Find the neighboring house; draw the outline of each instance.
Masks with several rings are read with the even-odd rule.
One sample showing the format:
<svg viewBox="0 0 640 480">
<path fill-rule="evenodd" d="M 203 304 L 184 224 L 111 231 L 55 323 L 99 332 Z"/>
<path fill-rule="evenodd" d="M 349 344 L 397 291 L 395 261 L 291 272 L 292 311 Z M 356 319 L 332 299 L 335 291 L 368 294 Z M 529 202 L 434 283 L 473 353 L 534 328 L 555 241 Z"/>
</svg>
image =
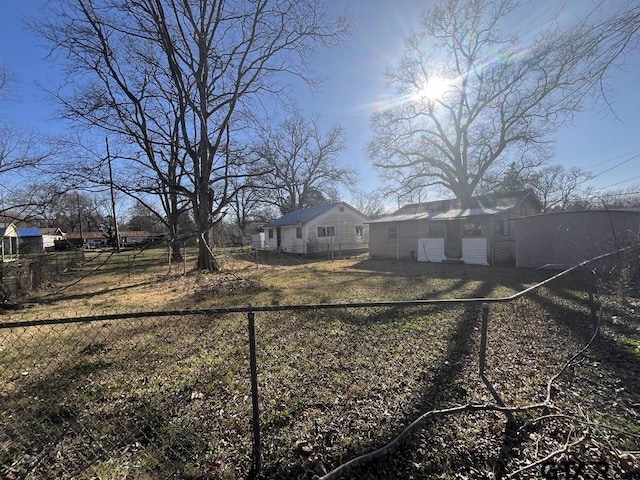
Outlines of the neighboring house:
<svg viewBox="0 0 640 480">
<path fill-rule="evenodd" d="M 18 232 L 20 239 L 20 248 L 23 253 L 41 253 L 54 250 L 56 241 L 64 240 L 65 234 L 58 228 L 49 228 L 31 227 L 29 228 L 19 228 Z"/>
<path fill-rule="evenodd" d="M 308 254 L 315 254 L 324 252 L 353 253 L 367 252 L 369 238 L 368 217 L 346 203 L 341 202 L 331 204 L 316 206 L 293 211 L 264 225 L 265 239 L 265 247 L 270 250 L 275 250 L 293 253 Z"/>
<path fill-rule="evenodd" d="M 420 261 L 437 262 L 450 261 L 484 265 L 492 264 L 513 263 L 515 259 L 515 228 L 511 221 L 516 218 L 541 212 L 541 204 L 530 190 L 473 197 L 465 206 L 457 199 L 435 201 L 405 206 L 391 215 L 370 221 L 370 254 L 372 258 L 413 259 Z"/>
<path fill-rule="evenodd" d="M 7 224 L 0 224 L 0 236 L 1 240 L 0 249 L 0 254 L 2 262 L 16 260 L 19 256 L 19 235 L 16 226 L 12 222 Z"/>
<path fill-rule="evenodd" d="M 109 246 L 110 239 L 108 235 L 100 231 L 92 231 L 90 232 L 68 232 L 66 235 L 66 240 L 71 244 L 79 248 L 85 247 L 88 248 L 100 248 Z"/>
<path fill-rule="evenodd" d="M 69 242 L 77 246 L 81 245 L 87 248 L 100 248 L 113 246 L 115 243 L 107 233 L 98 231 L 80 233 L 76 232 L 67 233 L 66 238 Z M 131 246 L 149 243 L 157 240 L 158 235 L 153 235 L 146 231 L 119 231 L 120 246 Z"/>
<path fill-rule="evenodd" d="M 560 211 L 520 218 L 514 222 L 516 233 L 516 266 L 530 268 L 565 268 L 606 253 L 612 252 L 627 245 L 630 239 L 637 239 L 640 232 L 640 212 L 625 210 L 592 210 L 588 211 Z"/>
<path fill-rule="evenodd" d="M 151 242 L 152 236 L 148 231 L 123 231 L 119 233 L 121 246 L 132 246 L 137 245 L 146 244 Z"/>
</svg>

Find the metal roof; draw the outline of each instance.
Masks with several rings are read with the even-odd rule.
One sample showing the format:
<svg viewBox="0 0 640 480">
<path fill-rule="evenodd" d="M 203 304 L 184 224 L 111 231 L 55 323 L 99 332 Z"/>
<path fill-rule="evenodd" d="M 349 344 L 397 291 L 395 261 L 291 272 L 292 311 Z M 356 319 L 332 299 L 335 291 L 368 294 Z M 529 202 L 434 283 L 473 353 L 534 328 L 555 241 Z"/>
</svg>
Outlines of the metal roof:
<svg viewBox="0 0 640 480">
<path fill-rule="evenodd" d="M 378 223 L 397 222 L 413 220 L 451 220 L 459 218 L 467 218 L 476 216 L 493 215 L 506 211 L 515 206 L 531 194 L 531 191 L 523 191 L 480 196 L 471 198 L 470 202 L 464 207 L 460 199 L 449 199 L 404 206 L 393 214 L 369 221 L 368 223 Z"/>
<path fill-rule="evenodd" d="M 33 237 L 45 235 L 63 235 L 62 231 L 58 228 L 44 227 L 23 227 L 18 229 L 18 233 L 20 237 Z"/>
<path fill-rule="evenodd" d="M 268 228 L 297 225 L 302 225 L 337 206 L 341 204 L 347 205 L 342 202 L 338 202 L 336 203 L 316 206 L 292 211 L 279 218 L 276 219 L 269 222 L 264 225 L 265 228 Z"/>
<path fill-rule="evenodd" d="M 18 231 L 18 235 L 21 237 L 33 237 L 43 235 L 42 228 L 36 227 L 29 227 L 27 228 L 19 228 Z"/>
</svg>

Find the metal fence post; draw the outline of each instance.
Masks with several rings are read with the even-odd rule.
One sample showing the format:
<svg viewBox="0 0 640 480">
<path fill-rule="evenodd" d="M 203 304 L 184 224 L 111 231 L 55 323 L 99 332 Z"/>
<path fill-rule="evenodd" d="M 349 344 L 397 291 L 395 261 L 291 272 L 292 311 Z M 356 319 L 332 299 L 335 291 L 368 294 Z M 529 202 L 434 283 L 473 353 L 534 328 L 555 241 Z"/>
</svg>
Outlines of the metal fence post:
<svg viewBox="0 0 640 480">
<path fill-rule="evenodd" d="M 252 416 L 253 438 L 252 467 L 248 478 L 254 479 L 258 477 L 261 469 L 261 449 L 260 430 L 259 407 L 258 385 L 257 374 L 256 344 L 255 337 L 255 313 L 249 310 L 248 315 L 249 343 L 250 353 L 251 388 L 253 415 Z"/>
<path fill-rule="evenodd" d="M 482 303 L 482 309 L 481 334 L 480 351 L 479 362 L 479 372 L 480 376 L 483 376 L 485 367 L 486 359 L 487 335 L 489 307 L 488 303 Z"/>
</svg>

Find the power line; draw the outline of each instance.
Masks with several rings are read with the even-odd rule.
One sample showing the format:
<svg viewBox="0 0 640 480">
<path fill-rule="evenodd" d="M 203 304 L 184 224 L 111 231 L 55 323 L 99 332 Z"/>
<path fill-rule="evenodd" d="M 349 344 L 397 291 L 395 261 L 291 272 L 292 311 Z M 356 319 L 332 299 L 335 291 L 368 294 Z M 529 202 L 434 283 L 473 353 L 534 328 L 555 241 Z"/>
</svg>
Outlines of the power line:
<svg viewBox="0 0 640 480">
<path fill-rule="evenodd" d="M 610 162 L 626 156 L 627 155 L 633 154 L 640 153 L 640 149 L 635 149 L 633 150 L 616 156 L 596 163 L 588 166 L 585 168 L 594 168 L 599 166 Z"/>
<path fill-rule="evenodd" d="M 592 180 L 610 171 L 623 165 L 636 158 L 640 157 L 640 153 L 636 154 L 621 162 L 620 162 L 613 166 L 606 169 L 590 178 L 589 180 Z"/>
<path fill-rule="evenodd" d="M 603 189 L 607 189 L 621 184 L 626 183 L 633 180 L 638 179 L 640 178 L 640 175 L 633 177 L 613 184 L 611 184 L 605 187 L 600 187 Z"/>
</svg>

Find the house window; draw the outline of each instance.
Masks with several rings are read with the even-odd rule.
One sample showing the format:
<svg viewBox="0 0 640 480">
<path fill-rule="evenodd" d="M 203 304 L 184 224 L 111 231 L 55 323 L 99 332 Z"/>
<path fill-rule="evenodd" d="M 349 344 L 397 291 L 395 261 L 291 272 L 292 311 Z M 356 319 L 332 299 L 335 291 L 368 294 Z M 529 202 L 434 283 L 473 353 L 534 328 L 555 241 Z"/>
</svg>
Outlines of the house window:
<svg viewBox="0 0 640 480">
<path fill-rule="evenodd" d="M 357 225 L 353 228 L 355 228 L 355 236 L 356 240 L 363 240 L 364 238 L 364 226 L 360 225 Z"/>
<path fill-rule="evenodd" d="M 393 241 L 397 241 L 398 239 L 398 234 L 397 227 L 395 226 L 391 227 L 388 227 L 388 240 Z"/>
<path fill-rule="evenodd" d="M 482 225 L 480 221 L 476 220 L 466 220 L 463 224 L 463 237 L 471 237 L 482 236 Z"/>
<path fill-rule="evenodd" d="M 296 227 L 296 237 L 297 239 L 301 239 L 302 237 L 302 227 Z"/>
<path fill-rule="evenodd" d="M 269 229 L 268 232 L 268 237 L 269 239 L 273 239 L 273 229 Z"/>
<path fill-rule="evenodd" d="M 428 224 L 428 238 L 444 238 L 445 234 L 445 226 L 443 221 L 433 221 Z"/>
<path fill-rule="evenodd" d="M 494 236 L 498 237 L 499 236 L 510 236 L 510 223 L 508 218 L 496 218 L 494 225 Z"/>
<path fill-rule="evenodd" d="M 335 226 L 318 226 L 317 229 L 317 237 L 320 238 L 331 237 L 335 237 Z"/>
</svg>

